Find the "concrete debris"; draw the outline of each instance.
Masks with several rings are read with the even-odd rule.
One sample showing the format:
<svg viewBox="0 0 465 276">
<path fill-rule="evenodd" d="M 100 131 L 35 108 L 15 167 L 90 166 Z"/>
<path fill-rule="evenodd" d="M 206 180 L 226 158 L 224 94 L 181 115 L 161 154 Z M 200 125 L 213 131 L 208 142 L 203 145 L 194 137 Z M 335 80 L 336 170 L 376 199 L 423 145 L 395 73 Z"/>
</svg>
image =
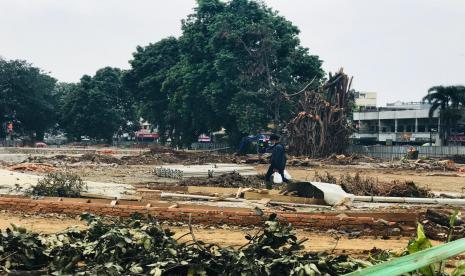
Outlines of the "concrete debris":
<svg viewBox="0 0 465 276">
<path fill-rule="evenodd" d="M 381 168 L 403 169 L 407 170 L 428 171 L 436 170 L 443 171 L 456 171 L 457 169 L 454 161 L 450 160 L 427 160 L 419 159 L 417 160 L 403 160 L 398 162 L 384 163 L 378 163 L 374 166 Z"/>
<path fill-rule="evenodd" d="M 253 167 L 234 164 L 208 164 L 206 165 L 192 165 L 188 166 L 184 165 L 171 165 L 162 166 L 155 168 L 154 172 L 157 176 L 161 177 L 182 179 L 185 178 L 209 178 L 235 172 L 236 173 L 242 176 L 250 176 L 257 175 L 257 173 Z"/>
</svg>

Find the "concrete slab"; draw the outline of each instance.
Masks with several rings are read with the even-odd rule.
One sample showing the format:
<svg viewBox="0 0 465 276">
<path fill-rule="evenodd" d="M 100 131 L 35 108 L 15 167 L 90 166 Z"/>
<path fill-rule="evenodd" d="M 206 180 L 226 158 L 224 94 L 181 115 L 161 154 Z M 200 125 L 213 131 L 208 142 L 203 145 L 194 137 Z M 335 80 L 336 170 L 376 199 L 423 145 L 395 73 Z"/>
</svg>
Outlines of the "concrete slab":
<svg viewBox="0 0 465 276">
<path fill-rule="evenodd" d="M 0 161 L 13 164 L 11 163 L 18 163 L 26 161 L 26 160 L 28 156 L 25 154 L 16 154 L 4 153 L 0 153 Z"/>
</svg>

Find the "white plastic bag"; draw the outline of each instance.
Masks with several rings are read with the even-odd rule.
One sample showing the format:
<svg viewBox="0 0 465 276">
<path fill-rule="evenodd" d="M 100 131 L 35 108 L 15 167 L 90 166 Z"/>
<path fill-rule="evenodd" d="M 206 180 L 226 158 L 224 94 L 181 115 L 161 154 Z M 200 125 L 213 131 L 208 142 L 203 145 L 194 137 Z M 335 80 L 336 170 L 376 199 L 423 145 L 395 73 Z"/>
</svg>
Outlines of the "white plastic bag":
<svg viewBox="0 0 465 276">
<path fill-rule="evenodd" d="M 290 180 L 292 179 L 292 176 L 289 174 L 287 170 L 284 170 L 283 174 L 285 179 Z"/>
<path fill-rule="evenodd" d="M 272 176 L 273 176 L 273 182 L 276 184 L 281 184 L 283 181 L 281 174 L 277 172 L 274 172 Z"/>
</svg>

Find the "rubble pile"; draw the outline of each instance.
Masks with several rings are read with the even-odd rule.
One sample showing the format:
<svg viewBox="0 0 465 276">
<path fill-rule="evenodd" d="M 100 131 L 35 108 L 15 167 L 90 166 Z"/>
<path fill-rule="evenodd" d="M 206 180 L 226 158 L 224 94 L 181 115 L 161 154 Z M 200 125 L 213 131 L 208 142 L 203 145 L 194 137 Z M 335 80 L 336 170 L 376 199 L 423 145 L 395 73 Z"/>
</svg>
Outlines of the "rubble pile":
<svg viewBox="0 0 465 276">
<path fill-rule="evenodd" d="M 220 187 L 237 188 L 241 187 L 256 188 L 265 188 L 264 179 L 262 176 L 243 176 L 236 172 L 231 172 L 233 173 L 224 174 L 217 177 L 202 179 L 186 179 L 181 181 L 179 185 L 182 186 L 197 186 Z"/>
<path fill-rule="evenodd" d="M 433 160 L 420 159 L 416 160 L 401 160 L 400 162 L 388 163 L 379 163 L 376 165 L 380 168 L 384 168 L 403 169 L 407 170 L 428 171 L 434 170 L 445 171 L 456 171 L 457 169 L 454 161 L 450 160 Z"/>
<path fill-rule="evenodd" d="M 27 161 L 31 163 L 42 163 L 51 164 L 55 166 L 64 166 L 68 164 L 84 163 L 103 164 L 132 165 L 144 165 L 175 164 L 184 164 L 188 165 L 214 163 L 236 163 L 234 158 L 228 155 L 222 155 L 205 152 L 194 152 L 166 150 L 165 152 L 160 152 L 156 153 L 153 151 L 147 152 L 137 155 L 133 155 L 123 156 L 119 158 L 109 154 L 87 153 L 80 156 L 63 155 L 45 156 L 30 156 Z"/>
<path fill-rule="evenodd" d="M 79 159 L 80 162 L 83 162 L 88 161 L 94 163 L 114 164 L 119 164 L 119 165 L 123 164 L 122 160 L 111 155 L 106 154 L 102 154 L 86 153 L 88 154 L 83 154 Z"/>
<path fill-rule="evenodd" d="M 346 165 L 355 165 L 360 163 L 358 162 L 370 163 L 377 162 L 381 162 L 381 161 L 371 157 L 363 155 L 356 155 L 358 154 L 350 155 L 346 155 L 342 154 L 338 155 L 336 154 L 332 154 L 327 158 L 323 160 L 324 162 L 329 164 Z"/>
<path fill-rule="evenodd" d="M 35 163 L 22 163 L 11 166 L 9 166 L 8 169 L 14 171 L 22 171 L 42 173 L 48 173 L 55 172 L 57 169 L 51 165 L 47 164 Z"/>
<path fill-rule="evenodd" d="M 431 239 L 436 240 L 445 241 L 451 229 L 450 222 L 450 217 L 452 216 L 453 212 L 449 210 L 428 209 L 426 213 L 425 218 L 421 221 L 423 225 L 425 232 L 426 236 Z M 456 240 L 465 237 L 465 223 L 459 215 L 456 220 L 453 228 L 451 233 L 452 235 L 451 240 Z"/>
<path fill-rule="evenodd" d="M 42 156 L 32 156 L 28 157 L 28 162 L 40 163 L 45 164 L 51 164 L 56 166 L 60 166 L 68 164 L 83 163 L 91 163 L 112 164 L 116 164 L 120 165 L 125 163 L 120 159 L 111 155 L 105 154 L 87 153 L 80 156 L 64 155 Z"/>
<path fill-rule="evenodd" d="M 390 182 L 380 182 L 374 178 L 361 176 L 358 172 L 353 176 L 349 174 L 342 175 L 341 177 L 337 178 L 333 176 L 327 171 L 325 175 L 315 174 L 315 180 L 320 182 L 335 183 L 341 186 L 346 192 L 360 196 L 375 196 L 398 197 L 418 197 L 422 198 L 426 197 L 430 197 L 430 193 L 428 189 L 421 188 L 410 181 L 397 181 L 397 180 Z"/>
</svg>

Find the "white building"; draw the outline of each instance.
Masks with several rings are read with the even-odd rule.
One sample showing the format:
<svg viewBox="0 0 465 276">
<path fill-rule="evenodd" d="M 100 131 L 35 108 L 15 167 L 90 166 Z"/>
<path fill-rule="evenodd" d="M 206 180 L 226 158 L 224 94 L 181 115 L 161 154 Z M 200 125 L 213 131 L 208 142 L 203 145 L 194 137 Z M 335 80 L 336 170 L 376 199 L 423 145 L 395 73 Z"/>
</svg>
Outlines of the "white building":
<svg viewBox="0 0 465 276">
<path fill-rule="evenodd" d="M 368 109 L 358 112 L 354 112 L 353 117 L 354 122 L 357 132 L 352 135 L 352 138 L 363 143 L 412 143 L 419 144 L 432 142 L 433 143 L 440 144 L 438 132 L 440 128 L 439 112 L 437 109 L 432 118 L 429 118 L 429 113 L 430 105 L 418 102 L 404 103 L 402 102 L 388 103 L 387 106 L 374 109 Z"/>
<path fill-rule="evenodd" d="M 375 92 L 355 92 L 355 103 L 358 108 L 376 108 L 377 104 L 377 93 Z"/>
</svg>

